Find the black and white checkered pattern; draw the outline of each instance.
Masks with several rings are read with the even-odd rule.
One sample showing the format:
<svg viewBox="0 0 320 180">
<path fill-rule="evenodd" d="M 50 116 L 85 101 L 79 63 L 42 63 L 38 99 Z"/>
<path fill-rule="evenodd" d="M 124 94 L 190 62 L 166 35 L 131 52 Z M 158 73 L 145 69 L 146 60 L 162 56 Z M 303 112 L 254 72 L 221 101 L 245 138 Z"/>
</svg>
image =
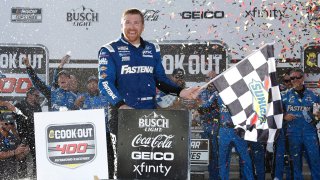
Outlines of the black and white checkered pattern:
<svg viewBox="0 0 320 180">
<path fill-rule="evenodd" d="M 283 115 L 280 91 L 276 76 L 276 69 L 273 49 L 273 45 L 265 45 L 265 46 L 254 52 L 226 71 L 217 77 L 213 82 L 219 92 L 219 94 L 225 104 L 228 108 L 232 116 L 232 120 L 235 126 L 244 137 L 245 140 L 272 143 L 279 129 L 282 129 L 282 123 Z M 261 82 L 264 86 L 266 82 L 269 82 L 266 91 L 268 95 L 267 109 L 264 117 L 265 121 L 261 121 L 259 120 L 253 124 L 252 119 L 257 113 L 254 108 L 254 96 L 252 92 L 249 88 L 249 84 L 253 82 Z"/>
</svg>

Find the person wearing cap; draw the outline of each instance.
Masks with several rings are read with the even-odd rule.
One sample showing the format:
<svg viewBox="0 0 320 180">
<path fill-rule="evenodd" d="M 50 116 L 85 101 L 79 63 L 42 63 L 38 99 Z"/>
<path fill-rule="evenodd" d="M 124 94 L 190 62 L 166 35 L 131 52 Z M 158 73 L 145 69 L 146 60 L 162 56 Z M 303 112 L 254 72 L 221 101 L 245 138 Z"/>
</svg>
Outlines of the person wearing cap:
<svg viewBox="0 0 320 180">
<path fill-rule="evenodd" d="M 29 146 L 24 144 L 21 144 L 20 139 L 14 135 L 11 131 L 11 127 L 12 128 L 10 124 L 13 124 L 15 120 L 13 115 L 12 114 L 12 113 L 7 112 L 5 113 L 1 113 L 0 116 L 0 170 L 0 179 L 16 179 L 17 177 L 17 161 L 25 157 L 29 152 Z"/>
<path fill-rule="evenodd" d="M 70 110 L 75 109 L 74 104 L 74 102 L 78 96 L 69 90 L 70 79 L 70 75 L 67 71 L 63 70 L 58 73 L 58 83 L 59 87 L 57 88 L 52 87 L 45 84 L 37 75 L 35 71 L 31 66 L 28 58 L 24 58 L 23 60 L 27 70 L 29 77 L 32 81 L 33 85 L 43 94 L 48 101 L 49 107 L 49 111 Z"/>
<path fill-rule="evenodd" d="M 28 117 L 26 119 L 25 117 L 20 115 L 16 115 L 17 125 L 17 129 L 19 133 L 19 135 L 23 142 L 29 145 L 30 149 L 30 153 L 32 157 L 33 163 L 33 175 L 35 178 L 36 174 L 36 156 L 35 145 L 34 124 L 34 113 L 37 112 L 42 112 L 42 110 L 39 102 L 40 98 L 40 93 L 35 87 L 31 87 L 27 90 L 25 99 L 15 104 L 15 108 L 16 107 L 21 110 L 24 115 Z M 25 177 L 27 173 L 26 171 L 27 167 L 27 161 L 26 159 L 22 159 L 19 164 L 21 170 L 25 169 L 25 171 L 20 173 L 19 178 L 25 178 Z"/>
<path fill-rule="evenodd" d="M 167 94 L 161 91 L 158 91 L 158 93 L 156 97 L 157 103 L 157 104 L 160 108 L 173 109 L 178 109 L 176 110 L 182 109 L 186 110 L 188 109 L 183 102 L 179 97 L 173 95 Z M 177 68 L 176 70 L 175 68 L 170 76 L 170 79 L 180 87 L 185 89 L 186 85 L 184 78 L 185 78 L 185 74 L 183 69 Z"/>
<path fill-rule="evenodd" d="M 62 58 L 61 59 L 57 69 L 54 69 L 53 76 L 53 78 L 52 87 L 57 88 L 59 88 L 58 79 L 58 75 L 60 71 L 63 71 L 63 68 L 66 63 L 67 63 L 68 59 L 68 58 L 65 57 L 69 55 L 67 55 Z M 79 90 L 79 82 L 76 76 L 72 74 L 70 74 L 70 80 L 68 84 L 69 84 L 69 88 L 68 89 L 77 95 L 80 95 Z"/>
<path fill-rule="evenodd" d="M 95 76 L 90 76 L 87 81 L 86 88 L 87 88 L 87 92 L 81 95 L 76 99 L 75 104 L 75 105 L 77 109 L 97 109 L 106 108 L 106 107 L 108 104 L 107 98 L 106 97 L 101 95 L 98 88 L 98 78 Z"/>
<path fill-rule="evenodd" d="M 211 103 L 210 102 L 210 98 L 213 98 L 217 92 L 213 84 L 214 83 L 210 83 L 199 95 L 202 102 L 197 109 L 200 115 L 200 119 L 203 130 L 203 133 L 201 133 L 201 137 L 210 140 L 210 157 L 208 168 L 209 174 L 209 178 L 210 180 L 214 180 L 219 179 L 218 153 L 218 137 L 219 125 L 218 121 L 219 117 L 219 110 L 217 102 L 217 100 Z M 214 71 L 209 71 L 205 76 L 205 82 L 207 83 L 217 75 Z"/>
</svg>

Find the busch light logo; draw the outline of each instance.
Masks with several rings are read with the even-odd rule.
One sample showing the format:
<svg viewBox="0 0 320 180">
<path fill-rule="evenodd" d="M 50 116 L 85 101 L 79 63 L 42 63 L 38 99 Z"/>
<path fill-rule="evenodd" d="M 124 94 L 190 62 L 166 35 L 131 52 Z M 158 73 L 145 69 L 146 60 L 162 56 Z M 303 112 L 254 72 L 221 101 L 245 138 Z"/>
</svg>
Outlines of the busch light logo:
<svg viewBox="0 0 320 180">
<path fill-rule="evenodd" d="M 260 123 L 258 124 L 266 122 L 266 118 L 268 101 L 268 91 L 269 83 L 268 78 L 266 78 L 264 86 L 261 82 L 253 80 L 250 84 L 249 82 L 249 88 L 252 94 L 253 98 L 253 109 L 255 113 L 254 117 L 252 119 L 251 124 L 254 124 L 258 121 L 256 120 L 260 120 Z"/>
<path fill-rule="evenodd" d="M 99 18 L 99 13 L 95 12 L 94 10 L 90 8 L 86 8 L 86 7 L 82 5 L 81 7 L 74 9 L 73 9 L 69 12 L 67 12 L 66 17 L 67 22 L 71 22 L 73 26 L 77 26 L 86 27 L 87 31 L 88 29 L 88 27 L 92 26 L 94 22 L 95 23 L 98 22 Z"/>
<path fill-rule="evenodd" d="M 154 112 L 150 113 L 152 114 L 141 116 L 143 117 L 139 118 L 139 128 L 145 128 L 143 129 L 147 132 L 163 132 L 161 131 L 165 128 L 169 128 L 169 119 L 166 119 L 163 115 L 159 115 Z"/>
<path fill-rule="evenodd" d="M 159 15 L 160 10 L 155 10 L 145 9 L 147 10 L 143 11 L 143 13 L 145 21 L 158 21 Z"/>
</svg>

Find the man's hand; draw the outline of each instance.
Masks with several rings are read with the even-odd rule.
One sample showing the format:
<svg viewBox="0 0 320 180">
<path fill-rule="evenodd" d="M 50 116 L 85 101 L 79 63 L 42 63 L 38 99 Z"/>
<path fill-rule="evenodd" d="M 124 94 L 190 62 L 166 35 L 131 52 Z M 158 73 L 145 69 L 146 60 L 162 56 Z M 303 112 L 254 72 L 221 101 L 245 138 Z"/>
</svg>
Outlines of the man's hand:
<svg viewBox="0 0 320 180">
<path fill-rule="evenodd" d="M 291 121 L 295 119 L 295 116 L 292 114 L 286 114 L 283 119 L 287 121 Z"/>
<path fill-rule="evenodd" d="M 16 108 L 16 107 L 9 102 L 5 101 L 0 101 L 0 106 L 6 106 L 8 110 L 15 112 Z"/>
<path fill-rule="evenodd" d="M 74 105 L 79 108 L 82 107 L 83 103 L 85 99 L 85 97 L 83 96 L 78 97 L 75 101 L 74 104 Z"/>
<path fill-rule="evenodd" d="M 123 105 L 122 105 L 118 108 L 121 109 L 135 109 L 125 104 Z"/>
<path fill-rule="evenodd" d="M 17 159 L 21 159 L 25 157 L 30 151 L 30 149 L 28 145 L 21 144 L 14 150 L 15 154 L 15 155 Z"/>
<path fill-rule="evenodd" d="M 201 91 L 202 90 L 201 87 L 195 86 L 196 87 L 192 87 L 184 89 L 180 92 L 179 96 L 186 99 L 192 100 L 196 100 L 198 98 L 199 94 Z"/>
<path fill-rule="evenodd" d="M 24 57 L 23 60 L 23 64 L 27 66 L 25 67 L 31 67 L 30 62 L 28 58 L 29 57 Z"/>
</svg>

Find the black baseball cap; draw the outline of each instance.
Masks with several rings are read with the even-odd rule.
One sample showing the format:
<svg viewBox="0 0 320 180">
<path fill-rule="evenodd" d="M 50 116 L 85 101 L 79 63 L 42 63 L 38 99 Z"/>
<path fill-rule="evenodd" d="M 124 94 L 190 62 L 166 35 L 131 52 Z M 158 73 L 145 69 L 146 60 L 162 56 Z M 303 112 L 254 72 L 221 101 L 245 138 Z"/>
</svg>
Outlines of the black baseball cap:
<svg viewBox="0 0 320 180">
<path fill-rule="evenodd" d="M 98 79 L 96 76 L 90 76 L 87 81 L 87 83 L 90 83 L 92 81 L 96 81 L 98 83 L 99 80 Z"/>
<path fill-rule="evenodd" d="M 59 78 L 60 75 L 64 75 L 70 78 L 70 73 L 68 71 L 64 70 L 60 71 L 57 75 Z"/>
<path fill-rule="evenodd" d="M 184 73 L 184 70 L 180 68 L 176 68 L 178 69 L 174 69 L 172 75 L 182 75 L 183 77 Z"/>
</svg>

